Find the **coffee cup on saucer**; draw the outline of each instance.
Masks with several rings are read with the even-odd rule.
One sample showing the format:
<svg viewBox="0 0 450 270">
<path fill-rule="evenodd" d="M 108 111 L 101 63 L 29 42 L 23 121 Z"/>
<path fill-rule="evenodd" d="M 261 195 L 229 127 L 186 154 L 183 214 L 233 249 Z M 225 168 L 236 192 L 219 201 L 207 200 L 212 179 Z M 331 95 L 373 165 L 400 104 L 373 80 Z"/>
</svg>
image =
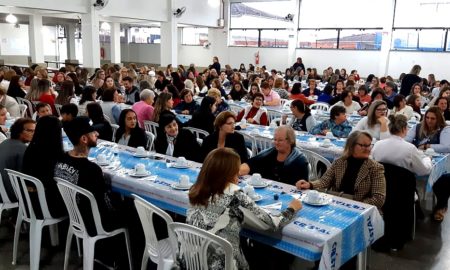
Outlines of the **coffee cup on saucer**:
<svg viewBox="0 0 450 270">
<path fill-rule="evenodd" d="M 251 177 L 251 183 L 254 185 L 259 185 L 263 184 L 263 182 L 261 174 L 257 173 L 254 173 Z"/>
<path fill-rule="evenodd" d="M 334 136 L 332 132 L 328 131 L 327 133 L 326 131 L 326 137 L 329 138 L 333 138 Z"/>
<path fill-rule="evenodd" d="M 329 146 L 330 144 L 331 146 L 331 140 L 327 138 L 323 140 L 323 145 Z"/>
<path fill-rule="evenodd" d="M 176 161 L 176 164 L 179 166 L 185 166 L 187 165 L 187 161 L 185 157 L 178 157 Z"/>
<path fill-rule="evenodd" d="M 99 154 L 96 159 L 98 163 L 103 164 L 107 163 L 106 156 L 103 154 Z"/>
<path fill-rule="evenodd" d="M 135 174 L 138 175 L 143 175 L 147 174 L 147 172 L 145 168 L 145 165 L 141 163 L 139 163 L 135 165 L 134 170 Z"/>
<path fill-rule="evenodd" d="M 144 148 L 145 147 L 140 146 L 138 147 L 137 147 L 136 151 L 136 155 L 143 156 L 147 153 L 146 152 Z"/>
<path fill-rule="evenodd" d="M 185 187 L 189 186 L 190 182 L 190 179 L 188 175 L 181 175 L 179 178 L 179 186 L 184 187 Z"/>
<path fill-rule="evenodd" d="M 320 193 L 316 190 L 310 190 L 308 193 L 307 198 L 308 196 L 308 201 L 311 203 L 318 203 L 320 200 Z"/>
<path fill-rule="evenodd" d="M 429 148 L 425 150 L 425 154 L 429 155 L 433 155 L 436 154 L 435 150 L 433 148 Z"/>
<path fill-rule="evenodd" d="M 252 186 L 248 185 L 246 185 L 243 189 L 244 193 L 248 195 L 248 196 L 252 198 L 253 196 L 254 198 L 256 194 L 254 188 Z"/>
</svg>

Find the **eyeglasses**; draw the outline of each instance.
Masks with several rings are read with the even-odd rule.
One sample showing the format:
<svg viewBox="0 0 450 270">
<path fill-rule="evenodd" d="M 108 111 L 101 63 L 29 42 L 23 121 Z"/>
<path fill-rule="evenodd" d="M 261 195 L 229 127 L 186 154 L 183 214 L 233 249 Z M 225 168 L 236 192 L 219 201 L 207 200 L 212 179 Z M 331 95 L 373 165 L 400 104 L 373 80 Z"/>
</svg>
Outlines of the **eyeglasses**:
<svg viewBox="0 0 450 270">
<path fill-rule="evenodd" d="M 370 148 L 373 146 L 370 144 L 364 144 L 356 143 L 356 145 L 360 146 L 362 148 Z"/>
<path fill-rule="evenodd" d="M 262 101 L 264 100 L 260 98 L 256 98 L 256 99 L 253 100 L 255 101 Z"/>
<path fill-rule="evenodd" d="M 278 143 L 281 142 L 287 141 L 287 138 L 281 139 L 273 138 L 273 141 Z"/>
</svg>

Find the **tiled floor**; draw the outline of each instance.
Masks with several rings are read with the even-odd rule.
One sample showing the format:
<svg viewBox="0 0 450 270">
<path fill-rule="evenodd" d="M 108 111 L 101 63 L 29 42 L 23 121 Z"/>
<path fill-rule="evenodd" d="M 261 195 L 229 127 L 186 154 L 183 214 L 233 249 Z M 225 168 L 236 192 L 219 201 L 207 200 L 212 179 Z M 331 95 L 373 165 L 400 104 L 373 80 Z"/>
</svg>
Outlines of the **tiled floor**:
<svg viewBox="0 0 450 270">
<path fill-rule="evenodd" d="M 432 222 L 428 216 L 423 221 L 419 221 L 417 225 L 416 238 L 413 242 L 408 243 L 403 250 L 389 254 L 384 254 L 371 251 L 370 254 L 369 269 L 374 270 L 426 270 L 430 269 L 437 270 L 450 270 L 450 214 L 442 224 Z M 3 218 L 0 228 L 0 270 L 20 269 L 21 270 L 29 269 L 28 234 L 22 234 L 20 240 L 17 264 L 15 267 L 11 265 L 12 257 L 13 235 L 14 231 L 11 226 L 7 224 L 6 218 Z M 58 270 L 63 269 L 64 252 L 62 247 L 54 249 L 49 249 L 48 237 L 44 237 L 43 244 L 41 251 L 41 269 L 50 270 Z M 82 261 L 77 258 L 74 245 L 73 244 L 72 258 L 70 262 L 70 269 L 82 269 Z M 310 269 L 312 265 L 311 263 L 298 260 L 293 265 L 292 269 Z M 140 260 L 141 254 L 136 255 L 133 253 L 134 259 Z M 60 241 L 64 242 L 65 238 L 61 232 Z M 101 267 L 96 267 L 99 269 L 105 269 Z M 48 236 L 48 231 L 44 233 Z"/>
</svg>

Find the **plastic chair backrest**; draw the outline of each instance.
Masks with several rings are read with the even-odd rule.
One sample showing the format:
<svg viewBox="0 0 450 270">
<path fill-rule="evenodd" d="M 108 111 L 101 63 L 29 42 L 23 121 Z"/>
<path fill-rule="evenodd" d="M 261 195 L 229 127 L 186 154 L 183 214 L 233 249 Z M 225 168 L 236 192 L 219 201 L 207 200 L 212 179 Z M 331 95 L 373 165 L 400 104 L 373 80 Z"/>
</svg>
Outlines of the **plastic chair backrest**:
<svg viewBox="0 0 450 270">
<path fill-rule="evenodd" d="M 309 107 L 312 111 L 314 109 L 322 111 L 328 111 L 330 107 L 329 104 L 321 102 L 316 102 L 316 103 L 309 105 Z"/>
<path fill-rule="evenodd" d="M 155 122 L 151 121 L 144 121 L 144 126 L 145 130 L 150 132 L 154 134 L 156 138 L 158 131 L 157 133 L 159 125 L 159 124 Z"/>
<path fill-rule="evenodd" d="M 3 180 L 4 181 L 9 181 L 9 179 L 2 180 L 2 175 L 0 172 L 0 197 L 2 201 L 0 204 L 8 204 L 13 203 L 9 197 L 7 193 L 5 188 Z"/>
<path fill-rule="evenodd" d="M 420 119 L 421 121 L 422 116 L 418 113 L 414 111 L 413 114 L 413 115 L 419 123 Z"/>
<path fill-rule="evenodd" d="M 309 150 L 301 148 L 299 148 L 300 152 L 302 152 L 306 157 L 308 161 L 309 165 L 309 181 L 314 180 L 315 180 L 321 177 L 323 175 L 319 175 L 318 168 L 318 163 L 321 162 L 325 165 L 327 169 L 331 166 L 331 162 L 327 159 L 319 154 Z"/>
<path fill-rule="evenodd" d="M 22 211 L 23 218 L 27 221 L 36 220 L 36 216 L 34 210 L 27 186 L 35 187 L 38 195 L 39 207 L 41 208 L 43 219 L 51 219 L 53 218 L 50 213 L 48 207 L 44 187 L 41 181 L 36 178 L 10 169 L 5 169 L 8 174 L 17 198 L 19 203 L 19 206 Z"/>
<path fill-rule="evenodd" d="M 256 154 L 257 154 L 273 146 L 273 142 L 272 139 L 265 137 L 257 135 L 253 137 L 255 142 Z"/>
<path fill-rule="evenodd" d="M 113 133 L 112 135 L 112 139 L 113 143 L 115 141 L 115 137 L 116 133 L 119 128 L 119 125 L 115 124 L 110 124 L 112 128 Z"/>
<path fill-rule="evenodd" d="M 151 150 L 153 150 L 154 146 L 154 141 L 156 137 L 154 134 L 148 131 L 145 131 L 147 138 L 147 142 L 146 149 L 150 151 Z"/>
<path fill-rule="evenodd" d="M 178 255 L 185 259 L 187 269 L 206 270 L 208 269 L 208 248 L 213 244 L 212 248 L 216 248 L 220 247 L 224 252 L 225 262 L 224 270 L 229 270 L 233 269 L 233 260 L 232 245 L 226 240 L 216 235 L 191 225 L 175 222 L 168 225 L 171 231 L 173 232 L 172 237 L 176 237 L 176 241 L 180 246 L 173 247 L 175 255 L 178 251 Z"/>
<path fill-rule="evenodd" d="M 83 238 L 89 236 L 85 226 L 85 223 L 80 211 L 79 206 L 77 202 L 80 199 L 79 196 L 85 197 L 89 200 L 96 231 L 98 235 L 102 235 L 106 234 L 103 228 L 99 211 L 97 203 L 95 198 L 91 192 L 85 189 L 75 185 L 63 179 L 55 177 L 55 181 L 57 181 L 57 185 L 66 206 L 67 210 L 69 214 L 71 226 L 74 234 L 78 237 Z"/>
<path fill-rule="evenodd" d="M 245 108 L 241 106 L 236 104 L 229 103 L 230 109 L 233 112 L 237 115 Z"/>
<path fill-rule="evenodd" d="M 17 97 L 16 98 L 19 104 L 23 104 L 27 106 L 28 110 L 28 113 L 30 117 L 32 117 L 34 112 L 34 107 L 32 103 L 28 100 L 23 98 Z"/>
<path fill-rule="evenodd" d="M 282 109 L 285 110 L 289 110 L 290 108 L 290 106 L 293 100 L 285 100 L 284 104 L 282 101 Z M 283 102 L 283 99 L 282 100 Z"/>
<path fill-rule="evenodd" d="M 280 111 L 269 109 L 267 109 L 267 111 L 269 123 L 270 125 L 272 122 L 273 121 L 277 121 L 275 120 L 281 121 L 283 115 Z"/>
<path fill-rule="evenodd" d="M 105 114 L 103 114 L 105 120 L 108 121 L 112 126 L 111 120 L 109 116 Z"/>
<path fill-rule="evenodd" d="M 204 130 L 192 127 L 184 127 L 184 129 L 186 129 L 190 131 L 195 135 L 197 139 L 203 139 L 209 135 L 209 132 L 208 132 Z"/>
<path fill-rule="evenodd" d="M 57 112 L 58 116 L 61 116 L 61 111 L 60 113 L 62 106 L 61 104 L 55 104 L 55 108 Z"/>
<path fill-rule="evenodd" d="M 158 241 L 155 230 L 153 222 L 153 215 L 157 215 L 163 219 L 167 224 L 173 223 L 173 221 L 169 214 L 144 199 L 136 194 L 131 194 L 134 198 L 134 203 L 137 211 L 144 231 L 146 242 L 146 247 L 152 257 L 160 257 L 159 251 L 161 250 L 158 247 Z"/>
<path fill-rule="evenodd" d="M 27 105 L 23 104 L 22 104 L 17 105 L 19 106 L 20 114 L 22 118 L 26 117 L 27 109 L 28 109 Z"/>
<path fill-rule="evenodd" d="M 255 138 L 252 136 L 246 133 L 238 131 L 235 131 L 243 136 L 246 144 L 247 150 L 248 148 L 249 150 L 248 145 L 250 145 L 250 150 L 252 154 L 251 156 L 255 156 L 257 153 L 258 152 L 256 146 Z"/>
<path fill-rule="evenodd" d="M 289 100 L 287 99 L 280 99 L 280 104 L 283 108 L 288 101 L 289 103 Z"/>
</svg>

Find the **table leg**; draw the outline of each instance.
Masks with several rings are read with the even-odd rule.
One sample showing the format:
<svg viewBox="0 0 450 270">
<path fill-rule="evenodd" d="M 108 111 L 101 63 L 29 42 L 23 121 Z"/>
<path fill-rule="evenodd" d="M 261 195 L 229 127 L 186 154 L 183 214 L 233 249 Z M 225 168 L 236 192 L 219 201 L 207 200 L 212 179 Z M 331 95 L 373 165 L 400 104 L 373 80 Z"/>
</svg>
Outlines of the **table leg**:
<svg viewBox="0 0 450 270">
<path fill-rule="evenodd" d="M 369 249 L 371 247 L 369 247 L 367 248 L 359 253 L 358 252 L 357 259 L 357 270 L 366 270 L 367 266 L 367 262 Z"/>
</svg>

